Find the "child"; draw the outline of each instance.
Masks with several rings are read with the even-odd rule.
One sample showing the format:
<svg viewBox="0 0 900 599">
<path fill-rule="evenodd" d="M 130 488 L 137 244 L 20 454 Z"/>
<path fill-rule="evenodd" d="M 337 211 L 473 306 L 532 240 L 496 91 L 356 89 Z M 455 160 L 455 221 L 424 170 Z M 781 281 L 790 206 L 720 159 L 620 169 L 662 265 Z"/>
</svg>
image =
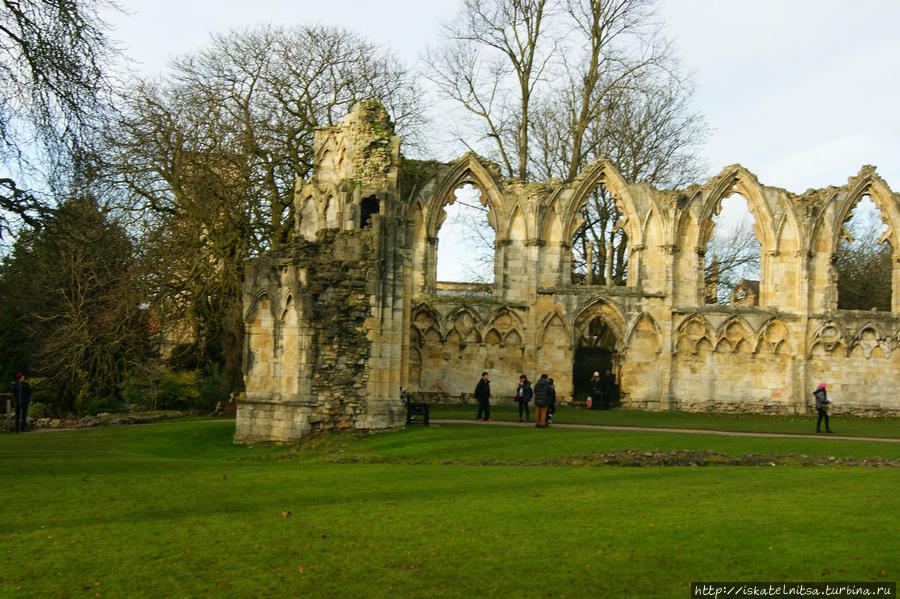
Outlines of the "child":
<svg viewBox="0 0 900 599">
<path fill-rule="evenodd" d="M 548 381 L 550 385 L 549 394 L 550 400 L 547 412 L 546 425 L 549 426 L 552 422 L 552 417 L 555 412 L 556 406 L 556 396 L 554 380 L 550 377 Z"/>
</svg>

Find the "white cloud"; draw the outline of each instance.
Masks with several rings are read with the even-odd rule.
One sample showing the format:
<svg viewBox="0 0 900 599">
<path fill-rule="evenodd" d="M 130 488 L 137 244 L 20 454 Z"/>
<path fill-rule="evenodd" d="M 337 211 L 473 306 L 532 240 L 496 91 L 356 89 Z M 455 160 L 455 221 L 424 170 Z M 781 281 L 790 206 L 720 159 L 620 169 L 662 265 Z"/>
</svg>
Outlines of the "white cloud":
<svg viewBox="0 0 900 599">
<path fill-rule="evenodd" d="M 851 3 L 841 0 L 663 0 L 660 7 L 685 68 L 695 72 L 696 109 L 705 114 L 713 132 L 702 153 L 714 173 L 737 161 L 756 174 L 764 184 L 801 192 L 808 188 L 842 183 L 864 164 L 874 164 L 893 190 L 900 191 L 900 112 L 896 107 L 900 91 L 900 39 L 895 32 L 900 19 L 900 3 L 895 0 L 861 0 Z M 264 23 L 284 25 L 313 24 L 344 26 L 398 52 L 410 64 L 415 64 L 429 43 L 437 41 L 441 23 L 453 17 L 462 2 L 451 0 L 351 0 L 339 4 L 301 0 L 255 0 L 249 10 L 246 0 L 225 0 L 216 3 L 175 0 L 123 0 L 121 4 L 137 13 L 130 17 L 114 16 L 117 34 L 149 73 L 162 72 L 168 59 L 204 46 L 212 33 Z M 444 143 L 437 148 L 446 152 L 449 146 Z M 434 139 L 446 138 L 442 131 Z"/>
</svg>

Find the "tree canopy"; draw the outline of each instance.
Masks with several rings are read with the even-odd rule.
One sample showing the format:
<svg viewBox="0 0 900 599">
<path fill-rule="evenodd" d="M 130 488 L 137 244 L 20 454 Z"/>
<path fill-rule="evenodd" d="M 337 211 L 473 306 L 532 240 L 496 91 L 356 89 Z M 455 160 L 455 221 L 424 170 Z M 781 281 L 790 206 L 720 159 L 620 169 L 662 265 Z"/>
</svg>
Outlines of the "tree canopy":
<svg viewBox="0 0 900 599">
<path fill-rule="evenodd" d="M 76 168 L 79 149 L 91 133 L 93 118 L 102 110 L 112 86 L 105 67 L 117 53 L 108 36 L 108 27 L 100 16 L 101 9 L 115 7 L 113 2 L 105 0 L 1 0 L 0 5 L 0 238 L 23 222 L 33 228 L 53 204 L 48 196 L 54 188 L 63 187 Z"/>
</svg>

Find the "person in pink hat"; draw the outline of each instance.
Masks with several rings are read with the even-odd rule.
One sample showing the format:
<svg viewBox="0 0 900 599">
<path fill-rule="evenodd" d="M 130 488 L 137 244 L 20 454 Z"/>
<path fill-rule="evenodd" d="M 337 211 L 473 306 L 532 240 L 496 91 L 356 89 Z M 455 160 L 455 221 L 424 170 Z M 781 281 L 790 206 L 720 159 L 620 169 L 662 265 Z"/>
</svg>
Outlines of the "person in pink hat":
<svg viewBox="0 0 900 599">
<path fill-rule="evenodd" d="M 825 382 L 820 382 L 817 388 L 813 393 L 815 400 L 815 405 L 818 415 L 816 427 L 816 432 L 821 434 L 821 425 L 823 418 L 825 423 L 825 432 L 830 433 L 834 432 L 830 428 L 829 423 L 828 410 L 830 401 L 827 397 Z"/>
</svg>

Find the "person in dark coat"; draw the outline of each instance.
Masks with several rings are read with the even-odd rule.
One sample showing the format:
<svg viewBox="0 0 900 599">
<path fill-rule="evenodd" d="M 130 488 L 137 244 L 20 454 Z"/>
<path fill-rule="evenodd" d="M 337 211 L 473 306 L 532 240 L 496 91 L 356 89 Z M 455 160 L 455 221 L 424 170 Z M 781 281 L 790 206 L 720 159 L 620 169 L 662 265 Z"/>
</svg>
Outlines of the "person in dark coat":
<svg viewBox="0 0 900 599">
<path fill-rule="evenodd" d="M 524 373 L 520 377 L 515 399 L 519 406 L 519 422 L 523 422 L 523 408 L 525 415 L 525 422 L 530 420 L 529 404 L 533 395 L 533 390 L 530 382 Z"/>
<path fill-rule="evenodd" d="M 821 433 L 821 425 L 823 418 L 825 423 L 825 432 L 830 433 L 834 432 L 830 428 L 829 423 L 828 410 L 830 401 L 827 397 L 825 382 L 820 382 L 817 388 L 813 393 L 815 400 L 815 405 L 818 415 L 816 426 L 816 432 Z"/>
<path fill-rule="evenodd" d="M 489 401 L 491 393 L 490 390 L 490 383 L 487 372 L 483 372 L 481 378 L 478 382 L 474 392 L 478 407 L 477 412 L 477 421 L 490 421 L 490 408 Z"/>
<path fill-rule="evenodd" d="M 546 423 L 547 411 L 550 404 L 552 387 L 551 386 L 547 374 L 542 374 L 540 378 L 534 385 L 533 394 L 535 404 L 536 422 L 536 427 L 541 428 L 546 427 Z"/>
<path fill-rule="evenodd" d="M 549 403 L 547 411 L 546 420 L 546 426 L 552 425 L 552 418 L 555 413 L 556 409 L 556 393 L 554 379 L 552 378 L 547 378 L 550 386 L 549 391 Z"/>
<path fill-rule="evenodd" d="M 614 399 L 616 388 L 616 383 L 615 376 L 608 368 L 601 379 L 602 397 L 602 410 L 609 410 Z"/>
<path fill-rule="evenodd" d="M 17 373 L 16 377 L 16 381 L 12 386 L 15 408 L 15 433 L 25 432 L 27 424 L 27 411 L 31 396 L 31 392 L 30 385 L 26 382 L 25 377 L 22 373 Z"/>
</svg>

